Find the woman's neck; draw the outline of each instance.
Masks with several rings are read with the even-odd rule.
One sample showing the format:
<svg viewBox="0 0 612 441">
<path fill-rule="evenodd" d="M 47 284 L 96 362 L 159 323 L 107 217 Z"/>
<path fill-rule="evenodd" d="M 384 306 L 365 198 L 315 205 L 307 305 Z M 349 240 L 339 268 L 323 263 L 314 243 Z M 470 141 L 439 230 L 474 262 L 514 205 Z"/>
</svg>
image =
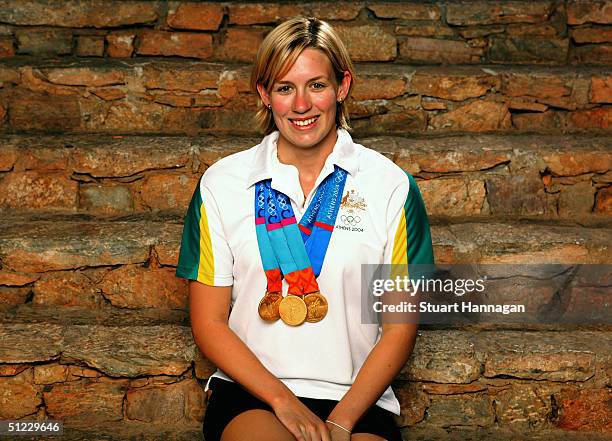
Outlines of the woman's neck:
<svg viewBox="0 0 612 441">
<path fill-rule="evenodd" d="M 337 136 L 336 132 L 332 131 L 331 136 L 326 137 L 319 145 L 308 148 L 299 148 L 292 145 L 281 137 L 278 138 L 277 151 L 278 158 L 281 163 L 295 166 L 298 170 L 300 184 L 306 199 L 312 189 L 324 165 L 327 158 L 331 153 L 336 142 Z"/>
</svg>

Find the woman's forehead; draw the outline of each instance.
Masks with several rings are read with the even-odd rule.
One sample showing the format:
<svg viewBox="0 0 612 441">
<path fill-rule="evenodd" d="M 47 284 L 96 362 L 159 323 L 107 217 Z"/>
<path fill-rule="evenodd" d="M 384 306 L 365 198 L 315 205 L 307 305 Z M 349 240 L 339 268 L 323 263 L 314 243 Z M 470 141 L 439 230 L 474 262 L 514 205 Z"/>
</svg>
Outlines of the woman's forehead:
<svg viewBox="0 0 612 441">
<path fill-rule="evenodd" d="M 285 82 L 308 81 L 317 78 L 323 77 L 329 79 L 333 79 L 333 71 L 330 60 L 325 53 L 317 49 L 308 48 L 301 52 L 291 67 L 282 75 L 277 78 L 275 82 Z"/>
</svg>

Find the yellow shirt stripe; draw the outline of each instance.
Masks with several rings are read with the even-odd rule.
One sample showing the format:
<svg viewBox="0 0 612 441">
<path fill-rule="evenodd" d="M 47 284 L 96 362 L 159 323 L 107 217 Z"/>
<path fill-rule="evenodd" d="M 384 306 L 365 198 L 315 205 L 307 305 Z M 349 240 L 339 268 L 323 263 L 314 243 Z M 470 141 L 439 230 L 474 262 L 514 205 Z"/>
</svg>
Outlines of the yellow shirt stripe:
<svg viewBox="0 0 612 441">
<path fill-rule="evenodd" d="M 214 286 L 214 258 L 212 248 L 212 243 L 204 201 L 200 207 L 200 255 L 198 267 L 198 275 L 197 280 L 207 285 Z"/>
</svg>

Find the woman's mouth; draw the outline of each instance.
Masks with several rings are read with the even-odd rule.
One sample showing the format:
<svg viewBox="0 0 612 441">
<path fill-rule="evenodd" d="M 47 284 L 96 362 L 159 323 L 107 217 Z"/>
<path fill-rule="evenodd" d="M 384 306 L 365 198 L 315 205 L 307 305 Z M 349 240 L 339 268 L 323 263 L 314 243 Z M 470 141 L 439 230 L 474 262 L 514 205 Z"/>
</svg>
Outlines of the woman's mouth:
<svg viewBox="0 0 612 441">
<path fill-rule="evenodd" d="M 308 130 L 315 126 L 318 120 L 318 115 L 317 117 L 313 117 L 306 120 L 300 120 L 302 121 L 294 120 L 290 120 L 292 126 L 298 130 Z"/>
</svg>

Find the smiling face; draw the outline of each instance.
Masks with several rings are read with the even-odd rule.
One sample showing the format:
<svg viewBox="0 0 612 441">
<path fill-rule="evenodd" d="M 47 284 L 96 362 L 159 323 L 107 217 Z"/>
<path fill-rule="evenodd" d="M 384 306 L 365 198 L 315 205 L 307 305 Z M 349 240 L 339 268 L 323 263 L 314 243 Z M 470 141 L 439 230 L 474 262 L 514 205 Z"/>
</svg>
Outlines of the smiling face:
<svg viewBox="0 0 612 441">
<path fill-rule="evenodd" d="M 278 78 L 267 94 L 264 88 L 258 85 L 258 89 L 265 105 L 271 104 L 274 121 L 280 133 L 278 144 L 279 148 L 300 149 L 318 149 L 331 151 L 336 139 L 336 104 L 339 99 L 344 99 L 350 83 L 350 75 L 347 71 L 341 84 L 337 83 L 331 63 L 327 56 L 319 49 L 307 48 L 299 56 L 291 68 L 282 78 Z"/>
</svg>

